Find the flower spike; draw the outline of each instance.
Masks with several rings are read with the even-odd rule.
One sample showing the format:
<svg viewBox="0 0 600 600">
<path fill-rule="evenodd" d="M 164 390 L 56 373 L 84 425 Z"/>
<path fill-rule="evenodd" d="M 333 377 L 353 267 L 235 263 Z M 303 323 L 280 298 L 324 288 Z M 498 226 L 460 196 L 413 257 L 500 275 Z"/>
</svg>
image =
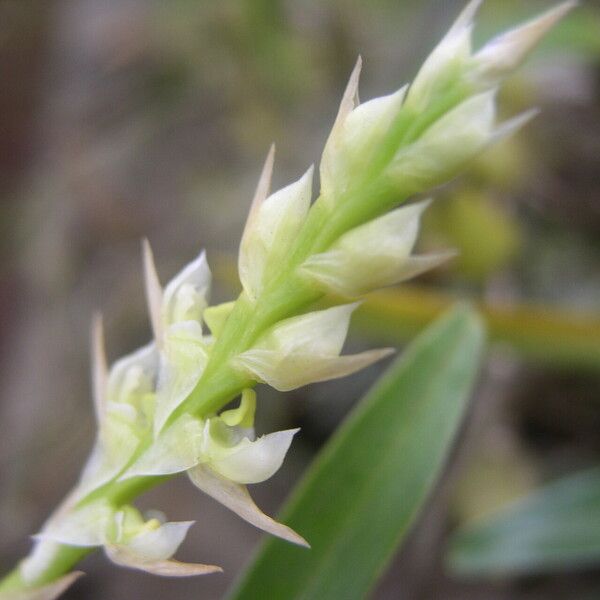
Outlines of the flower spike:
<svg viewBox="0 0 600 600">
<path fill-rule="evenodd" d="M 416 202 L 415 197 L 455 178 L 471 159 L 524 125 L 534 114 L 532 110 L 497 124 L 496 90 L 542 36 L 576 4 L 569 0 L 533 20 L 503 34 L 473 53 L 471 42 L 474 16 L 482 1 L 471 0 L 424 63 L 410 86 L 360 104 L 357 96 L 362 59 L 354 67 L 320 161 L 321 196 L 311 207 L 313 168 L 281 190 L 270 192 L 275 147 L 268 154 L 256 189 L 239 248 L 238 269 L 243 291 L 236 301 L 209 307 L 211 273 L 203 251 L 162 288 L 148 240 L 142 242 L 144 281 L 154 340 L 107 367 L 101 318 L 94 316 L 91 333 L 93 398 L 98 424 L 97 440 L 78 484 L 36 535 L 34 547 L 8 583 L 0 581 L 0 600 L 53 600 L 76 576 L 61 577 L 66 565 L 93 548 L 102 548 L 114 563 L 156 574 L 182 576 L 220 572 L 218 566 L 182 563 L 172 558 L 193 522 L 164 522 L 162 518 L 144 517 L 134 506 L 119 504 L 130 491 L 144 488 L 155 478 L 185 472 L 195 486 L 256 527 L 295 544 L 309 545 L 300 535 L 263 513 L 251 499 L 247 486 L 270 478 L 281 466 L 298 429 L 287 429 L 256 437 L 254 422 L 257 405 L 254 386 L 261 382 L 283 391 L 353 373 L 392 353 L 390 349 L 371 350 L 354 355 L 341 355 L 352 312 L 359 303 L 343 304 L 342 298 L 356 298 L 385 286 L 397 284 L 448 259 L 451 253 L 414 255 L 422 214 L 430 201 Z M 332 308 L 307 312 L 329 293 Z M 228 408 L 229 402 L 241 396 L 238 407 Z M 34 587 L 56 577 L 55 583 Z"/>
</svg>

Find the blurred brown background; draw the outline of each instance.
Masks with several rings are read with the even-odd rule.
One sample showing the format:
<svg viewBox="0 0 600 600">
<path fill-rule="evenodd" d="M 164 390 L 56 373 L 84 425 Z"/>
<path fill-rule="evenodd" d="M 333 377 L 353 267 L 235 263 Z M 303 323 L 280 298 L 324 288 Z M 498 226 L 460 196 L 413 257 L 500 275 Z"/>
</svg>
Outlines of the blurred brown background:
<svg viewBox="0 0 600 600">
<path fill-rule="evenodd" d="M 359 52 L 366 63 L 360 93 L 363 100 L 396 89 L 410 78 L 463 4 L 455 1 L 177 0 L 0 0 L 0 393 L 0 569 L 6 570 L 29 549 L 28 535 L 34 532 L 76 479 L 94 437 L 88 373 L 88 323 L 95 308 L 105 312 L 110 357 L 114 358 L 146 342 L 149 336 L 140 269 L 140 237 L 150 237 L 164 282 L 204 246 L 215 274 L 214 300 L 222 301 L 237 292 L 228 274 L 263 157 L 272 140 L 278 145 L 274 187 L 284 185 L 318 160 L 347 76 Z M 531 301 L 597 315 L 600 293 L 600 126 L 599 121 L 600 3 L 589 1 L 574 14 L 508 85 L 501 102 L 506 115 L 536 104 L 543 112 L 527 129 L 479 162 L 465 178 L 443 191 L 422 232 L 424 246 L 459 247 L 462 257 L 449 268 L 418 282 L 432 290 L 451 289 L 477 298 Z M 441 564 L 445 535 L 458 522 L 491 509 L 553 477 L 600 461 L 600 371 L 589 366 L 557 368 L 525 360 L 507 348 L 493 350 L 468 424 L 451 469 L 411 538 L 374 595 L 375 599 L 523 599 L 600 597 L 600 569 L 490 582 L 461 582 L 444 573 Z M 160 579 L 117 568 L 97 553 L 82 565 L 87 574 L 65 597 L 74 599 L 219 598 L 254 550 L 260 534 L 179 478 L 145 496 L 140 505 L 165 510 L 171 519 L 198 519 L 181 556 L 224 566 L 226 574 L 185 581 Z M 377 375 L 374 369 L 342 381 L 313 386 L 282 396 L 268 389 L 260 389 L 259 430 L 303 426 L 280 474 L 253 490 L 258 504 L 274 512 L 318 448 Z M 549 3 L 488 0 L 481 13 L 480 39 L 545 7 Z M 356 331 L 350 345 L 372 345 L 375 334 L 366 340 Z"/>
</svg>

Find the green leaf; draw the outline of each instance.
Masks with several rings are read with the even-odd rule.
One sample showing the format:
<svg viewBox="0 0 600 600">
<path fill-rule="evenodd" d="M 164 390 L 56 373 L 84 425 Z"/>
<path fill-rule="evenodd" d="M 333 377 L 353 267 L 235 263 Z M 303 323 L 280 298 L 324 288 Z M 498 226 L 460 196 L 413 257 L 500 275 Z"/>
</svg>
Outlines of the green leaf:
<svg viewBox="0 0 600 600">
<path fill-rule="evenodd" d="M 230 598 L 247 600 L 338 599 L 349 600 L 363 598 L 381 573 L 404 538 L 437 479 L 462 420 L 481 356 L 484 335 L 480 320 L 470 309 L 462 307 L 453 310 L 422 334 L 364 398 L 322 451 L 296 490 L 283 513 L 284 521 L 304 536 L 313 547 L 308 551 L 271 538 L 265 543 Z"/>
<path fill-rule="evenodd" d="M 457 532 L 451 540 L 448 557 L 448 565 L 455 573 L 478 576 L 511 573 L 544 572 L 600 564 L 600 467 L 556 481 L 494 515 L 481 519 Z"/>
</svg>

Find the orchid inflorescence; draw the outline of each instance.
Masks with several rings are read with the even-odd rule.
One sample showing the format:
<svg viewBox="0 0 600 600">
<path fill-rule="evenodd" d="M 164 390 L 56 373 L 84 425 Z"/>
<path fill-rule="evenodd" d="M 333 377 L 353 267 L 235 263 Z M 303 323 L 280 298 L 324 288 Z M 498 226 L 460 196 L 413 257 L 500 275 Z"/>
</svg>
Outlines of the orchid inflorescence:
<svg viewBox="0 0 600 600">
<path fill-rule="evenodd" d="M 69 569 L 92 548 L 102 547 L 112 562 L 162 575 L 187 576 L 220 571 L 220 567 L 179 562 L 171 559 L 193 522 L 168 522 L 156 515 L 146 518 L 130 503 L 140 493 L 170 475 L 186 472 L 195 486 L 259 528 L 296 544 L 309 545 L 298 533 L 266 516 L 252 501 L 246 485 L 265 481 L 280 468 L 297 428 L 256 437 L 254 426 L 256 396 L 253 387 L 260 381 L 281 391 L 348 375 L 390 354 L 388 348 L 340 357 L 356 299 L 372 290 L 404 281 L 447 260 L 453 253 L 412 255 L 422 214 L 430 200 L 395 207 L 453 178 L 469 160 L 531 119 L 531 111 L 496 126 L 496 93 L 503 79 L 518 66 L 539 40 L 574 4 L 567 2 L 520 27 L 503 34 L 474 53 L 471 48 L 472 21 L 480 2 L 471 1 L 422 67 L 411 85 L 360 105 L 357 94 L 361 60 L 353 70 L 320 163 L 321 195 L 311 207 L 313 171 L 312 166 L 299 180 L 270 195 L 269 190 L 275 150 L 270 151 L 261 174 L 240 245 L 238 268 L 243 290 L 237 301 L 209 306 L 211 275 L 204 252 L 162 288 L 148 241 L 143 242 L 145 286 L 153 334 L 153 342 L 107 367 L 101 317 L 94 317 L 92 329 L 93 394 L 98 430 L 95 446 L 78 484 L 35 537 L 34 551 L 0 585 L 0 598 L 53 599 L 77 577 Z M 323 310 L 308 310 L 325 295 L 331 295 L 333 306 Z M 222 409 L 238 396 L 237 408 Z"/>
</svg>

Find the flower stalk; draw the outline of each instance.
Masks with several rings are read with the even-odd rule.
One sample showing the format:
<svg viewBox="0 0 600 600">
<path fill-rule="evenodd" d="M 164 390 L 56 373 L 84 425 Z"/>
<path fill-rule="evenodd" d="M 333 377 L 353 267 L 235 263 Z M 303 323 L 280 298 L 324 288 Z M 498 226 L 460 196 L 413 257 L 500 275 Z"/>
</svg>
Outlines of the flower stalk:
<svg viewBox="0 0 600 600">
<path fill-rule="evenodd" d="M 297 429 L 255 436 L 256 384 L 262 381 L 282 391 L 352 373 L 388 355 L 389 348 L 347 356 L 340 355 L 356 299 L 373 290 L 400 282 L 446 260 L 450 254 L 412 256 L 425 203 L 402 204 L 455 177 L 471 159 L 530 119 L 529 112 L 499 127 L 495 121 L 497 88 L 550 27 L 574 5 L 569 1 L 472 53 L 470 38 L 478 0 L 470 3 L 422 67 L 411 86 L 362 104 L 357 101 L 361 59 L 352 73 L 320 163 L 321 194 L 311 207 L 313 167 L 295 182 L 270 194 L 275 148 L 269 152 L 254 197 L 240 246 L 238 268 L 243 290 L 237 301 L 210 307 L 209 296 L 211 275 L 204 252 L 162 288 L 148 241 L 142 245 L 145 280 L 153 341 L 107 368 L 101 319 L 95 317 L 92 329 L 93 392 L 98 431 L 95 447 L 77 486 L 36 536 L 32 552 L 0 584 L 0 600 L 14 598 L 52 600 L 74 580 L 70 569 L 87 553 L 100 546 L 114 563 L 161 575 L 184 576 L 220 571 L 219 566 L 181 563 L 171 559 L 193 522 L 172 523 L 144 516 L 131 504 L 140 493 L 178 473 L 186 473 L 194 485 L 255 526 L 299 545 L 309 545 L 299 534 L 263 514 L 253 502 L 246 486 L 268 479 L 280 467 Z M 311 311 L 311 305 L 330 291 L 348 301 L 323 311 Z M 239 397 L 239 407 L 223 411 L 224 406 Z"/>
</svg>

